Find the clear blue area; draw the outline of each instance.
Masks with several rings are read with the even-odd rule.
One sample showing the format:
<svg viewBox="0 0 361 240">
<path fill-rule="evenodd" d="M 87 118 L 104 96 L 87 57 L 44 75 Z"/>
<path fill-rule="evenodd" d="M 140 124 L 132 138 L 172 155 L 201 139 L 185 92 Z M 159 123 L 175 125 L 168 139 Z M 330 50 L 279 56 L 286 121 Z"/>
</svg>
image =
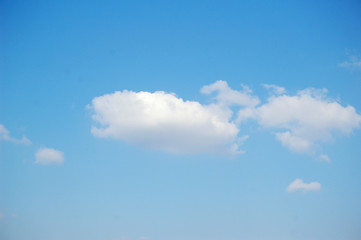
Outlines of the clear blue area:
<svg viewBox="0 0 361 240">
<path fill-rule="evenodd" d="M 262 83 L 274 84 L 285 87 L 291 94 L 308 87 L 327 88 L 331 98 L 340 98 L 342 106 L 353 105 L 359 114 L 361 110 L 361 70 L 342 68 L 337 65 L 354 55 L 361 56 L 361 1 L 58 1 L 13 1 L 0 2 L 0 122 L 16 137 L 27 136 L 33 143 L 29 146 L 0 141 L 0 211 L 9 216 L 0 220 L 0 240 L 175 240 L 361 240 L 361 131 L 357 130 L 347 137 L 341 137 L 323 147 L 332 160 L 330 164 L 320 162 L 306 154 L 296 154 L 283 147 L 271 133 L 255 129 L 243 147 L 246 153 L 232 158 L 208 154 L 178 155 L 143 149 L 119 141 L 97 138 L 90 133 L 92 123 L 91 114 L 86 108 L 94 97 L 120 90 L 173 92 L 183 99 L 207 103 L 207 99 L 199 93 L 201 87 L 222 79 L 235 89 L 240 89 L 240 83 L 249 86 L 264 101 L 269 94 L 261 87 Z M 42 146 L 58 149 L 65 153 L 65 163 L 59 166 L 43 166 L 34 164 L 34 152 Z M 288 194 L 284 189 L 296 178 L 323 183 L 320 192 Z"/>
</svg>

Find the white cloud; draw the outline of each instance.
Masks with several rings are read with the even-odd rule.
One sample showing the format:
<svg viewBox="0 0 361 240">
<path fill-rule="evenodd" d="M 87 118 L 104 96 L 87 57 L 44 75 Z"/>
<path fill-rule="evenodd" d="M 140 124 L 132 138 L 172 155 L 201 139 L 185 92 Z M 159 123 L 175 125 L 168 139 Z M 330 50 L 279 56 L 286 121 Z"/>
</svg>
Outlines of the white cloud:
<svg viewBox="0 0 361 240">
<path fill-rule="evenodd" d="M 228 106 L 231 105 L 235 105 L 252 107 L 260 103 L 260 101 L 257 97 L 250 95 L 251 91 L 247 86 L 243 86 L 243 91 L 238 91 L 231 89 L 228 85 L 226 81 L 219 80 L 212 84 L 205 86 L 201 88 L 201 93 L 206 94 L 210 94 L 214 92 L 217 92 L 216 99 L 220 104 L 224 104 Z"/>
<path fill-rule="evenodd" d="M 281 141 L 282 145 L 288 147 L 288 148 L 297 152 L 300 152 L 309 150 L 310 148 L 311 143 L 306 139 L 304 139 L 301 137 L 296 136 L 288 131 L 284 132 L 280 132 L 275 134 L 277 139 Z"/>
<path fill-rule="evenodd" d="M 10 136 L 10 132 L 6 129 L 4 125 L 0 124 L 0 140 L 2 140 L 10 142 L 17 144 L 27 144 L 27 145 L 31 144 L 31 141 L 27 138 L 24 135 L 21 139 L 17 139 Z"/>
<path fill-rule="evenodd" d="M 201 88 L 201 94 L 215 94 L 213 102 L 207 106 L 195 101 L 185 101 L 174 94 L 158 91 L 153 93 L 147 92 L 119 91 L 94 98 L 90 107 L 93 112 L 94 124 L 91 129 L 91 133 L 98 137 L 119 139 L 129 143 L 143 147 L 177 153 L 195 153 L 199 152 L 214 153 L 243 153 L 240 147 L 249 135 L 240 136 L 240 125 L 246 131 L 244 123 L 247 119 L 254 119 L 261 126 L 273 132 L 276 138 L 286 147 L 296 152 L 313 152 L 319 144 L 326 142 L 341 134 L 347 135 L 360 126 L 361 117 L 352 106 L 343 106 L 339 103 L 326 97 L 327 89 L 316 89 L 310 88 L 298 91 L 296 95 L 286 95 L 284 88 L 265 84 L 264 86 L 283 95 L 273 95 L 269 97 L 266 103 L 260 105 L 260 101 L 258 97 L 251 94 L 251 90 L 244 85 L 241 91 L 232 90 L 225 81 L 219 81 Z M 234 121 L 235 106 L 239 109 L 236 121 Z"/>
<path fill-rule="evenodd" d="M 129 143 L 148 148 L 162 150 L 174 153 L 195 153 L 199 152 L 232 153 L 240 153 L 239 147 L 246 138 L 238 137 L 239 129 L 230 119 L 233 113 L 229 108 L 221 104 L 217 104 L 203 105 L 198 102 L 192 101 L 186 101 L 171 94 L 160 91 L 152 93 L 148 92 L 136 92 L 124 90 L 94 98 L 91 107 L 94 113 L 92 119 L 101 126 L 92 126 L 91 132 L 94 136 L 106 138 L 111 138 L 120 139 Z M 227 104 L 234 100 L 230 99 L 227 100 L 222 96 L 220 101 L 227 101 Z M 220 84 L 225 88 L 224 84 Z"/>
<path fill-rule="evenodd" d="M 320 161 L 326 162 L 330 163 L 331 161 L 331 160 L 328 155 L 325 154 L 321 154 L 319 157 Z"/>
<path fill-rule="evenodd" d="M 271 84 L 262 84 L 263 87 L 269 90 L 273 93 L 277 95 L 280 95 L 285 93 L 286 92 L 285 88 L 275 85 Z"/>
<path fill-rule="evenodd" d="M 267 103 L 255 108 L 251 108 L 241 109 L 238 114 L 238 122 L 241 123 L 248 119 L 255 119 L 262 127 L 278 130 L 275 134 L 276 138 L 281 141 L 283 145 L 296 152 L 306 152 L 312 150 L 315 145 L 332 139 L 335 134 L 350 134 L 354 129 L 359 127 L 361 122 L 361 117 L 352 106 L 342 106 L 337 102 L 325 98 L 326 90 L 307 89 L 299 92 L 294 96 L 285 95 L 277 96 L 273 96 L 269 98 Z"/>
<path fill-rule="evenodd" d="M 356 56 L 351 56 L 350 55 L 349 60 L 343 62 L 338 64 L 339 67 L 354 69 L 360 69 L 361 71 L 361 58 L 359 58 Z"/>
<path fill-rule="evenodd" d="M 321 189 L 321 184 L 318 182 L 314 182 L 308 183 L 308 184 L 303 182 L 302 179 L 296 179 L 287 187 L 286 191 L 289 192 L 304 191 L 302 192 L 313 191 L 317 191 Z"/>
<path fill-rule="evenodd" d="M 53 149 L 49 148 L 41 148 L 36 152 L 35 157 L 35 163 L 43 165 L 56 164 L 58 165 L 63 163 L 64 161 L 64 153 L 58 150 Z"/>
</svg>

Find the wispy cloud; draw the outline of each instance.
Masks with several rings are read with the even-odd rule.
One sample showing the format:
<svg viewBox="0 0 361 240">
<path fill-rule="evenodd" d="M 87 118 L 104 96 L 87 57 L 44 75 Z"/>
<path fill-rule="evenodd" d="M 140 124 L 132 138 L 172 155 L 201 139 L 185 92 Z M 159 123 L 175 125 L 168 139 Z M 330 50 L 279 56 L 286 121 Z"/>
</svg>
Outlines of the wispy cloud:
<svg viewBox="0 0 361 240">
<path fill-rule="evenodd" d="M 302 179 L 296 179 L 287 187 L 286 191 L 291 193 L 292 192 L 301 191 L 305 192 L 312 191 L 319 191 L 321 188 L 321 184 L 318 182 L 305 183 Z"/>
<path fill-rule="evenodd" d="M 40 148 L 35 154 L 35 162 L 36 164 L 47 165 L 54 164 L 58 165 L 63 163 L 64 161 L 64 153 L 61 151 L 55 149 L 49 148 Z"/>
<path fill-rule="evenodd" d="M 321 154 L 319 157 L 320 161 L 325 162 L 326 162 L 330 163 L 331 161 L 330 157 L 329 156 L 325 154 Z"/>
<path fill-rule="evenodd" d="M 0 221 L 6 219 L 10 218 L 8 217 L 15 219 L 19 216 L 18 215 L 17 213 L 11 213 L 11 214 L 3 212 L 0 212 Z"/>
<path fill-rule="evenodd" d="M 361 58 L 356 56 L 350 56 L 349 59 L 343 62 L 338 64 L 339 67 L 347 68 L 352 69 L 356 69 L 361 70 Z"/>
<path fill-rule="evenodd" d="M 215 98 L 219 104 L 230 106 L 228 105 L 234 105 L 251 107 L 255 106 L 260 103 L 260 101 L 257 96 L 253 96 L 251 95 L 252 91 L 247 86 L 243 85 L 242 84 L 243 90 L 244 91 L 239 91 L 231 89 L 228 85 L 226 81 L 225 81 L 219 80 L 221 81 L 216 81 L 215 83 L 208 85 L 205 86 L 201 88 L 201 93 L 206 94 L 216 93 L 216 97 Z"/>
<path fill-rule="evenodd" d="M 20 139 L 15 138 L 10 136 L 10 132 L 6 129 L 4 125 L 0 124 L 0 140 L 11 142 L 17 144 L 23 144 L 30 145 L 31 143 L 31 142 L 28 138 L 24 136 Z"/>
<path fill-rule="evenodd" d="M 274 94 L 279 95 L 284 94 L 286 92 L 285 88 L 275 85 L 271 84 L 262 84 L 263 87 L 270 91 Z"/>
</svg>

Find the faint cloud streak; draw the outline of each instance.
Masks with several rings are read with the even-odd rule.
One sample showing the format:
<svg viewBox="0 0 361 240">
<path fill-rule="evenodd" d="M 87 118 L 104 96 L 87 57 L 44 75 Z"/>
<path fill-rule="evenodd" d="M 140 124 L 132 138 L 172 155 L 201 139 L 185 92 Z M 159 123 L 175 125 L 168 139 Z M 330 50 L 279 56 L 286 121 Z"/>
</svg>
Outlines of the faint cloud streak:
<svg viewBox="0 0 361 240">
<path fill-rule="evenodd" d="M 305 192 L 312 191 L 319 191 L 321 188 L 321 184 L 318 182 L 305 183 L 302 179 L 296 179 L 287 187 L 286 191 L 290 193 L 292 192 L 301 191 Z"/>
<path fill-rule="evenodd" d="M 10 132 L 6 129 L 4 125 L 0 124 L 0 140 L 2 140 L 10 142 L 17 144 L 21 144 L 30 145 L 31 143 L 31 142 L 28 138 L 24 136 L 20 139 L 15 138 L 10 136 Z"/>
</svg>

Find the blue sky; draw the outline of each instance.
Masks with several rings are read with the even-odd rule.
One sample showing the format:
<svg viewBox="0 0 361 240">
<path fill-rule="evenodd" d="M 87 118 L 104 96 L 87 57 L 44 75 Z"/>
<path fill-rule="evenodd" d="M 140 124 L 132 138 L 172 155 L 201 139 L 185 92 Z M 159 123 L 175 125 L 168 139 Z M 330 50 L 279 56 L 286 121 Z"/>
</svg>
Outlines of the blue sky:
<svg viewBox="0 0 361 240">
<path fill-rule="evenodd" d="M 279 240 L 355 240 L 361 238 L 361 147 L 361 97 L 361 5 L 359 1 L 151 1 L 0 1 L 0 239 L 11 240 Z"/>
</svg>

